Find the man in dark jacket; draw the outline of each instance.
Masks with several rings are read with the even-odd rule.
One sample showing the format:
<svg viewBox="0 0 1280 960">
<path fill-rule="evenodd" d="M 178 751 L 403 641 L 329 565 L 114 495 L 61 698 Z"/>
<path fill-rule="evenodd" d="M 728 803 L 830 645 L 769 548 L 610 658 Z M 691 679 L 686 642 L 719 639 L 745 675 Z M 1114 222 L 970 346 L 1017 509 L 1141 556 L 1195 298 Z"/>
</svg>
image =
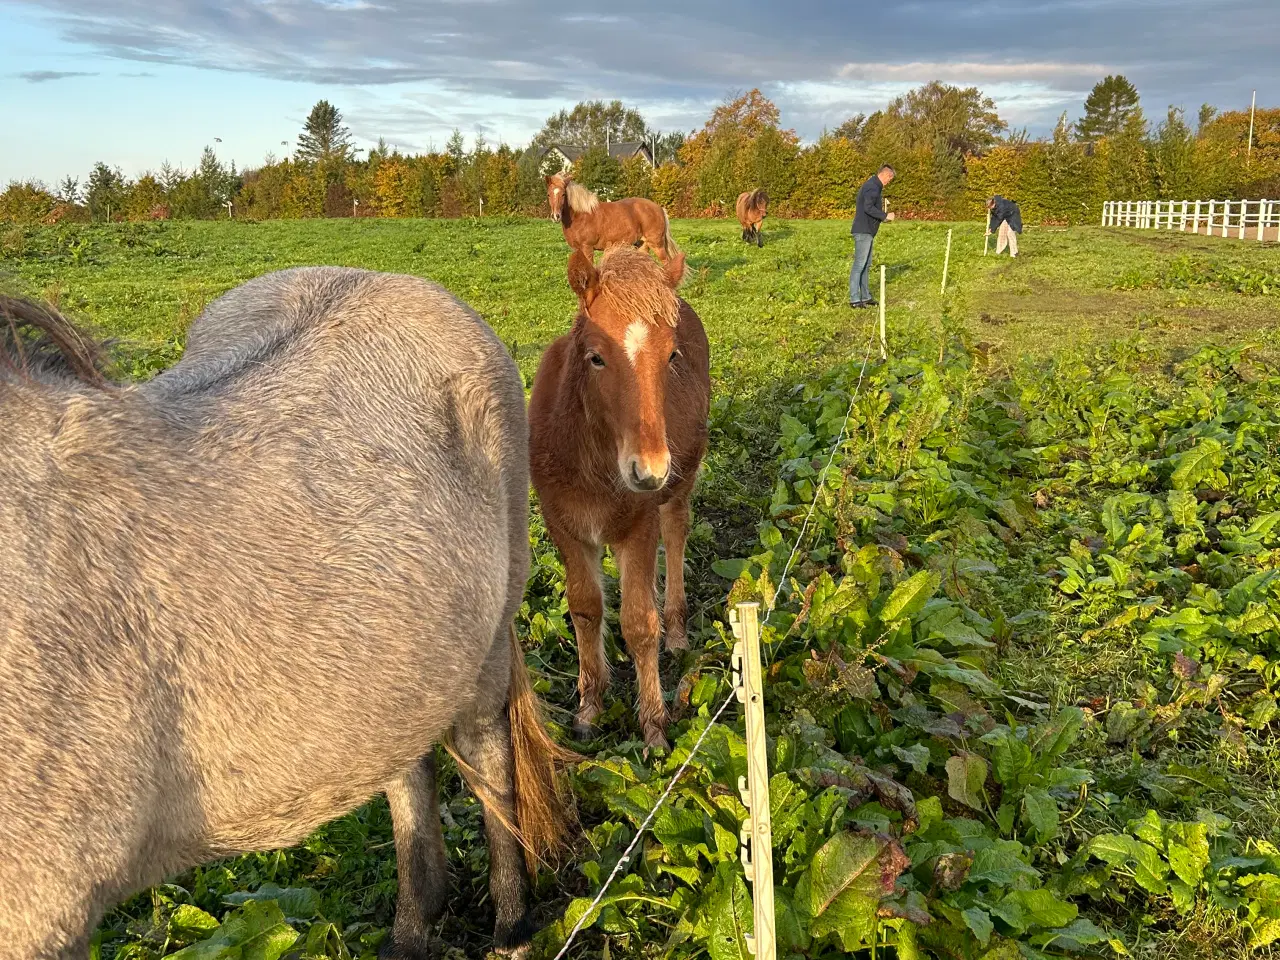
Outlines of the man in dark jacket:
<svg viewBox="0 0 1280 960">
<path fill-rule="evenodd" d="M 1022 223 L 1019 206 L 1016 202 L 995 194 L 987 203 L 989 214 L 988 233 L 998 232 L 996 255 L 1002 253 L 1007 244 L 1011 256 L 1016 258 L 1018 252 L 1017 235 L 1022 232 Z"/>
<path fill-rule="evenodd" d="M 887 164 L 861 186 L 855 201 L 855 215 L 851 229 L 855 244 L 854 258 L 850 278 L 850 306 L 858 308 L 875 305 L 877 301 L 872 298 L 869 286 L 869 276 L 874 238 L 882 221 L 893 221 L 894 215 L 883 210 L 882 188 L 893 180 L 895 173 L 893 167 Z"/>
</svg>

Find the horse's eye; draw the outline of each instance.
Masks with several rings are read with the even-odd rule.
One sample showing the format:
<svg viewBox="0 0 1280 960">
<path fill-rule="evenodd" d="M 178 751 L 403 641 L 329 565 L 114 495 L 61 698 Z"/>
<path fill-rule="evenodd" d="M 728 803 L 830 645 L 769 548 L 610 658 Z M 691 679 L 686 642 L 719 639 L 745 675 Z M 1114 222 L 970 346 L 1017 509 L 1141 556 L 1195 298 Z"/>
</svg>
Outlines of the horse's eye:
<svg viewBox="0 0 1280 960">
<path fill-rule="evenodd" d="M 592 365 L 598 368 L 604 368 L 606 364 L 602 357 L 596 353 L 589 354 L 589 359 Z"/>
<path fill-rule="evenodd" d="M 673 350 L 669 358 L 669 363 L 674 363 L 680 355 L 679 350 Z"/>
</svg>

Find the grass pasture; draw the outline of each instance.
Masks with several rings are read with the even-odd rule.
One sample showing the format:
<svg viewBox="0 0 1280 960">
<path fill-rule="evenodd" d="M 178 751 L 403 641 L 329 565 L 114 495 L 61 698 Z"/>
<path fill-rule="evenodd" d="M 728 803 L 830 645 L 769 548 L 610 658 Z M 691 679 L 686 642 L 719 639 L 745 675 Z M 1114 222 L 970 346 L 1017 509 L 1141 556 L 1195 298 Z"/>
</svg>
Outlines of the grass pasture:
<svg viewBox="0 0 1280 960">
<path fill-rule="evenodd" d="M 688 555 L 692 652 L 663 666 L 677 719 L 669 758 L 640 754 L 627 664 L 619 653 L 605 731 L 573 779 L 585 833 L 572 863 L 538 878 L 539 949 L 553 954 L 728 688 L 725 601 L 771 594 L 811 504 L 813 518 L 765 636 L 780 958 L 845 956 L 993 960 L 1064 956 L 1263 957 L 1280 938 L 1280 250 L 1273 244 L 1093 228 L 1029 228 L 1018 260 L 982 256 L 982 224 L 954 224 L 949 291 L 939 292 L 947 224 L 895 222 L 881 230 L 875 262 L 887 264 L 890 361 L 870 349 L 874 313 L 846 307 L 850 243 L 845 222 L 767 221 L 763 250 L 743 245 L 730 221 L 677 221 L 672 228 L 692 267 L 684 294 L 706 323 L 712 347 L 712 435 Z M 573 318 L 559 229 L 546 221 L 338 221 L 208 222 L 0 229 L 0 290 L 47 298 L 116 340 L 121 376 L 146 377 L 179 357 L 185 325 L 216 295 L 263 272 L 301 264 L 339 264 L 415 274 L 441 282 L 495 326 L 530 381 L 542 350 Z M 380 799 L 319 831 L 303 846 L 202 867 L 127 903 L 106 920 L 95 946 L 99 960 L 372 957 L 391 918 L 396 886 L 389 816 Z M 745 771 L 740 721 L 731 710 L 698 759 L 570 956 L 744 958 L 750 910 L 737 853 L 737 776 Z M 445 776 L 446 841 L 458 892 L 439 930 L 441 957 L 484 956 L 489 931 L 479 808 L 451 773 Z M 535 522 L 535 565 L 520 628 L 555 720 L 574 709 L 576 666 L 559 562 Z M 828 472 L 822 469 L 853 398 L 848 434 Z"/>
</svg>

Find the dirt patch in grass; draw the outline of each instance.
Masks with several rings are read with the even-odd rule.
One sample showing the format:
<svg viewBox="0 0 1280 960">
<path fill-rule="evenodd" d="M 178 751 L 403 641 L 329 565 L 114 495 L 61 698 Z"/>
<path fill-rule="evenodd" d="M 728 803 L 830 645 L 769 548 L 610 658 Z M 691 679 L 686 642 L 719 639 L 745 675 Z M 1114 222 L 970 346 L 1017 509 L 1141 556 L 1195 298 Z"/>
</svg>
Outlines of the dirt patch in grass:
<svg viewBox="0 0 1280 960">
<path fill-rule="evenodd" d="M 1066 347 L 1082 347 L 1140 335 L 1169 348 L 1190 347 L 1210 339 L 1221 342 L 1273 339 L 1280 327 L 1280 311 L 1272 298 L 1222 298 L 1222 303 L 1213 302 L 1215 298 L 1188 304 L 1185 297 L 1165 291 L 1073 291 L 1033 281 L 1024 290 L 991 292 L 982 297 L 981 306 L 972 314 L 974 331 L 1027 354 L 1050 355 Z"/>
</svg>

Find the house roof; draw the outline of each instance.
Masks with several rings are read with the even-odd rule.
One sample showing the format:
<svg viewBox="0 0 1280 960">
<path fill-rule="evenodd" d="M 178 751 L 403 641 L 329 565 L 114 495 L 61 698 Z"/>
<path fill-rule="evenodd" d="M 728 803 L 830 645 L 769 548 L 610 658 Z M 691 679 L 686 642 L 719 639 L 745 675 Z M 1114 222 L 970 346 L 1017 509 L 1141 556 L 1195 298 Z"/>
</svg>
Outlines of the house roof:
<svg viewBox="0 0 1280 960">
<path fill-rule="evenodd" d="M 610 143 L 608 149 L 609 155 L 617 159 L 629 157 L 641 152 L 648 156 L 649 152 L 648 144 L 643 141 L 615 141 Z M 554 149 L 563 155 L 571 162 L 577 162 L 590 148 L 585 145 L 557 144 L 550 145 L 544 153 Z"/>
</svg>

